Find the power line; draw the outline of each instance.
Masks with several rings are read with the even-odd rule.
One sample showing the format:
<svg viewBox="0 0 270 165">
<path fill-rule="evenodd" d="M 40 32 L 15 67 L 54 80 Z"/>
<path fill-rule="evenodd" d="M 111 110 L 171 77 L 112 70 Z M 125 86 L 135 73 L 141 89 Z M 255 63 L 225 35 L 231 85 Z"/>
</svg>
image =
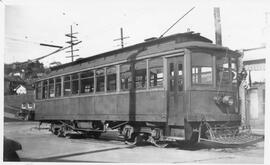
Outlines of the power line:
<svg viewBox="0 0 270 165">
<path fill-rule="evenodd" d="M 33 44 L 37 44 L 41 46 L 53 47 L 57 48 L 61 48 L 64 46 L 61 46 L 50 44 L 45 43 L 36 41 L 26 40 L 21 39 L 12 37 L 5 37 L 6 39 L 14 41 L 21 42 L 26 44 L 29 43 Z"/>
<path fill-rule="evenodd" d="M 11 37 L 5 37 L 6 39 L 14 41 L 26 43 L 26 42 L 35 44 L 39 44 L 39 42 L 35 41 L 24 40 L 22 39 Z"/>
<path fill-rule="evenodd" d="M 71 47 L 71 45 L 68 46 L 63 48 L 61 48 L 59 49 L 54 51 L 51 53 L 38 58 L 31 60 L 32 61 L 37 61 L 52 55 L 59 52 L 69 48 Z M 78 41 L 80 42 L 73 43 L 72 46 L 73 46 L 78 44 L 82 42 L 83 41 Z"/>
</svg>

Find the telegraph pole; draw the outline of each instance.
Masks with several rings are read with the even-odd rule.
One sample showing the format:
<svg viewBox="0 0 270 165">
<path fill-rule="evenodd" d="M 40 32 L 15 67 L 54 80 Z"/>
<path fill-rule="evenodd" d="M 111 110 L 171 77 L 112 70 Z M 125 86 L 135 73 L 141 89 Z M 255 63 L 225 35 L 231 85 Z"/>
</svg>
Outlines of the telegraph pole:
<svg viewBox="0 0 270 165">
<path fill-rule="evenodd" d="M 129 36 L 125 37 L 124 37 L 123 33 L 123 29 L 121 26 L 120 31 L 120 38 L 112 40 L 115 41 L 116 41 L 120 40 L 121 42 L 121 48 L 124 48 L 124 39 L 131 38 Z"/>
<path fill-rule="evenodd" d="M 75 45 L 79 44 L 75 42 L 79 41 L 78 40 L 76 36 L 73 36 L 79 33 L 77 32 L 73 32 L 72 25 L 70 25 L 70 33 L 65 35 L 65 36 L 70 38 L 70 41 L 65 42 L 69 44 L 70 44 L 70 51 L 66 51 L 66 53 L 71 53 L 71 56 L 67 56 L 66 58 L 71 58 L 72 63 L 74 61 L 74 57 L 80 56 L 78 55 L 74 55 L 74 52 L 79 51 L 79 49 L 75 49 L 74 51 L 74 45 Z"/>
</svg>

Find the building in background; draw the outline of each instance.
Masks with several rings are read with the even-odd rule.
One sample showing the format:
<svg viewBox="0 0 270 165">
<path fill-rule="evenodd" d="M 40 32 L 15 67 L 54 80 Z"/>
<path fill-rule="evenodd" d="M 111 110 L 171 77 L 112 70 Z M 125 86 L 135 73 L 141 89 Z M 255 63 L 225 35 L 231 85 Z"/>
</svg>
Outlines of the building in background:
<svg viewBox="0 0 270 165">
<path fill-rule="evenodd" d="M 246 118 L 253 129 L 264 129 L 265 111 L 265 89 L 266 77 L 265 71 L 266 69 L 265 64 L 266 66 L 266 61 L 267 49 L 265 48 L 260 48 L 262 49 L 258 49 L 245 52 L 244 53 L 243 65 L 247 72 L 248 73 L 247 80 L 249 83 L 249 89 L 247 89 L 246 96 L 246 105 L 247 111 Z"/>
<path fill-rule="evenodd" d="M 17 86 L 14 90 L 18 96 L 19 95 L 26 94 L 27 92 L 27 91 L 26 87 L 20 84 L 20 85 Z"/>
<path fill-rule="evenodd" d="M 262 28 L 262 46 L 257 47 L 249 49 L 243 49 L 243 67 L 247 70 L 248 74 L 248 78 L 250 87 L 246 92 L 246 105 L 247 111 L 245 115 L 247 120 L 253 129 L 264 129 L 265 113 L 265 90 L 266 78 L 267 74 L 266 73 L 266 69 L 267 57 L 270 56 L 270 24 L 268 15 L 270 14 L 268 11 L 265 15 L 265 27 Z"/>
</svg>

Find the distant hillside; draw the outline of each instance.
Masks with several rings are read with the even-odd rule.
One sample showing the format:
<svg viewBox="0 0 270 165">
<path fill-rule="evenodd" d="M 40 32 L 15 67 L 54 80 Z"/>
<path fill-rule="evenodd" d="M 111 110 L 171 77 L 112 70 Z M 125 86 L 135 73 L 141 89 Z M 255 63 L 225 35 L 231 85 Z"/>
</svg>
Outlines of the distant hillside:
<svg viewBox="0 0 270 165">
<path fill-rule="evenodd" d="M 4 122 L 17 121 L 21 120 L 20 119 L 16 117 L 16 113 L 20 110 L 21 106 L 22 103 L 29 102 L 34 102 L 34 95 L 32 94 L 29 94 L 25 95 L 10 95 L 4 96 Z"/>
<path fill-rule="evenodd" d="M 14 76 L 14 75 L 18 75 L 24 80 L 34 79 L 37 78 L 44 73 L 45 73 L 45 69 L 42 62 L 41 64 L 39 61 L 34 62 L 28 61 L 30 62 L 26 62 L 18 63 L 18 62 L 10 64 L 5 64 L 4 67 L 4 71 L 5 75 Z"/>
<path fill-rule="evenodd" d="M 32 94 L 27 94 L 23 95 L 10 95 L 4 96 L 4 105 L 7 106 L 5 105 L 16 108 L 20 108 L 22 103 L 27 102 L 34 102 L 34 95 Z"/>
</svg>

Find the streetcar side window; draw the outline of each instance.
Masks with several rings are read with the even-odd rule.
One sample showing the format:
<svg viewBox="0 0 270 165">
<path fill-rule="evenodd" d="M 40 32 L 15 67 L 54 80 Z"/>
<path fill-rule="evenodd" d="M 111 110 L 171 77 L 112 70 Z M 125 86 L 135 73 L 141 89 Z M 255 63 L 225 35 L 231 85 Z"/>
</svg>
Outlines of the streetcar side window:
<svg viewBox="0 0 270 165">
<path fill-rule="evenodd" d="M 106 81 L 107 85 L 107 91 L 110 92 L 116 91 L 116 67 L 114 66 L 110 67 L 109 66 L 106 70 L 107 74 L 106 72 L 107 79 L 107 83 Z"/>
<path fill-rule="evenodd" d="M 42 82 L 38 82 L 37 84 L 36 82 L 36 99 L 38 100 L 42 99 Z"/>
<path fill-rule="evenodd" d="M 130 64 L 123 64 L 121 65 L 120 66 L 120 78 L 121 90 L 129 90 L 131 87 L 132 80 L 130 68 Z"/>
<path fill-rule="evenodd" d="M 78 94 L 79 92 L 79 77 L 78 73 L 73 74 L 71 76 L 72 80 L 71 84 L 72 82 L 72 94 Z"/>
<path fill-rule="evenodd" d="M 67 96 L 71 94 L 71 86 L 70 75 L 68 75 L 64 77 L 64 96 Z"/>
<path fill-rule="evenodd" d="M 54 79 L 49 79 L 49 91 L 48 89 L 49 93 L 49 98 L 54 98 L 55 94 L 54 91 L 55 93 L 54 88 Z"/>
<path fill-rule="evenodd" d="M 81 91 L 79 92 L 84 93 L 92 93 L 94 90 L 94 74 L 93 70 L 87 70 L 89 71 L 85 71 L 81 73 Z"/>
<path fill-rule="evenodd" d="M 105 80 L 104 73 L 104 69 L 97 69 L 96 72 L 96 92 L 104 92 L 105 86 Z"/>
<path fill-rule="evenodd" d="M 136 89 L 145 89 L 146 87 L 146 80 L 147 76 L 146 75 L 146 61 L 144 60 L 145 61 L 140 61 L 136 62 L 135 67 L 135 85 Z"/>
<path fill-rule="evenodd" d="M 48 95 L 48 81 L 46 80 L 43 81 L 42 92 L 42 99 L 47 99 Z"/>
<path fill-rule="evenodd" d="M 162 87 L 163 85 L 163 81 L 164 77 L 163 72 L 163 58 L 161 57 L 157 57 L 159 58 L 153 58 L 149 60 L 149 78 L 150 86 L 151 88 L 156 87 Z"/>
<path fill-rule="evenodd" d="M 62 87 L 61 81 L 61 77 L 57 77 L 55 80 L 55 97 L 60 97 L 61 95 L 61 85 Z"/>
<path fill-rule="evenodd" d="M 213 74 L 212 63 L 212 57 L 210 54 L 200 53 L 193 53 L 192 56 L 191 61 L 192 59 L 192 84 L 207 84 L 205 85 L 211 84 L 213 83 L 212 72 Z"/>
</svg>

